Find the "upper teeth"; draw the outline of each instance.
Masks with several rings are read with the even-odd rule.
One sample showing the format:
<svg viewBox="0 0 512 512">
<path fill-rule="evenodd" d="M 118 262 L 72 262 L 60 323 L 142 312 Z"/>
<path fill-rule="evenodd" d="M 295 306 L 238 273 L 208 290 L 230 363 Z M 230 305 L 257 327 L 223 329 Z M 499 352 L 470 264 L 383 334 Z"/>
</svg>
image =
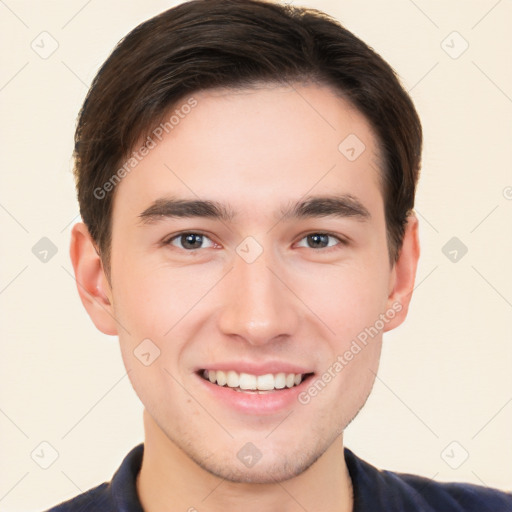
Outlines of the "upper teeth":
<svg viewBox="0 0 512 512">
<path fill-rule="evenodd" d="M 232 388 L 238 388 L 248 390 L 263 390 L 282 389 L 286 387 L 290 388 L 301 383 L 302 379 L 302 374 L 287 374 L 283 373 L 259 375 L 260 376 L 244 373 L 238 373 L 234 371 L 204 370 L 203 374 L 204 378 L 220 386 L 226 385 Z"/>
</svg>

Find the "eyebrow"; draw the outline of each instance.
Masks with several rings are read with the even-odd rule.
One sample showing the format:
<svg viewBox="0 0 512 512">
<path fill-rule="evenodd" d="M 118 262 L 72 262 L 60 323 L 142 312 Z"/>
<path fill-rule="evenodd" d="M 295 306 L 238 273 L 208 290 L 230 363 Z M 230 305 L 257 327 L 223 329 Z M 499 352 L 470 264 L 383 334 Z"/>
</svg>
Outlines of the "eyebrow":
<svg viewBox="0 0 512 512">
<path fill-rule="evenodd" d="M 281 220 L 329 217 L 345 218 L 350 217 L 364 221 L 371 219 L 370 211 L 356 198 L 348 193 L 343 195 L 311 196 L 303 200 L 284 206 L 280 209 Z M 158 198 L 138 216 L 142 223 L 147 224 L 157 222 L 166 218 L 208 218 L 227 222 L 231 221 L 237 216 L 230 206 L 210 200 L 170 198 Z"/>
<path fill-rule="evenodd" d="M 356 198 L 348 193 L 343 195 L 321 196 L 314 196 L 298 202 L 294 203 L 287 207 L 281 209 L 281 214 L 283 219 L 296 218 L 313 218 L 331 216 L 340 218 L 353 217 L 359 220 L 369 220 L 371 217 L 369 210 Z"/>
</svg>

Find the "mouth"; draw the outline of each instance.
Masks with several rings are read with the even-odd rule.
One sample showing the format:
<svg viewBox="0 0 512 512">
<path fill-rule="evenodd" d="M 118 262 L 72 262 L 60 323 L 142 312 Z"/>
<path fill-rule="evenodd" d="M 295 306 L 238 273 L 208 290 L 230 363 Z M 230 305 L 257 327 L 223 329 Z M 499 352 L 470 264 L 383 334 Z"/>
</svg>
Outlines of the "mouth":
<svg viewBox="0 0 512 512">
<path fill-rule="evenodd" d="M 315 374 L 311 373 L 305 373 L 301 374 L 295 373 L 269 373 L 261 375 L 256 375 L 248 373 L 239 373 L 233 370 L 224 371 L 222 370 L 211 370 L 203 369 L 196 372 L 202 379 L 216 386 L 230 389 L 236 392 L 251 394 L 265 394 L 274 393 L 297 387 Z"/>
</svg>

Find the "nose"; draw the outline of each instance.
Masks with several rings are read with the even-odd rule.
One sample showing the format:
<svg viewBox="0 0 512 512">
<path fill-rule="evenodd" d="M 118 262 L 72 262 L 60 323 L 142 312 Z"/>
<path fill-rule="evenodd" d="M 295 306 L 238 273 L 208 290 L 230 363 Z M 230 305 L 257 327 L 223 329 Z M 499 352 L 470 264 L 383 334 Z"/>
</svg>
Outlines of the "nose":
<svg viewBox="0 0 512 512">
<path fill-rule="evenodd" d="M 290 278 L 282 265 L 277 265 L 273 258 L 269 255 L 269 251 L 265 251 L 254 261 L 249 263 L 239 256 L 235 255 L 233 268 L 223 283 L 223 292 L 222 307 L 219 317 L 219 328 L 225 334 L 231 336 L 238 336 L 251 345 L 262 345 L 292 336 L 298 328 L 300 320 L 299 301 L 290 288 L 289 282 Z"/>
</svg>

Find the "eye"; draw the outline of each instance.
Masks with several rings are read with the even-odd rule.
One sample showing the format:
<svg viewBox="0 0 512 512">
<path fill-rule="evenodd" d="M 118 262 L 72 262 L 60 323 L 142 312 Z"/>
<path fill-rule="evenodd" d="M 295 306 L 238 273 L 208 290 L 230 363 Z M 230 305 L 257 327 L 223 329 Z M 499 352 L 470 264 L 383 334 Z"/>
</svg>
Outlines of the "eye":
<svg viewBox="0 0 512 512">
<path fill-rule="evenodd" d="M 185 232 L 174 236 L 168 239 L 164 242 L 167 245 L 172 245 L 180 248 L 186 250 L 194 250 L 203 248 L 212 247 L 215 245 L 208 237 L 200 233 L 192 232 Z M 203 245 L 205 241 L 209 241 L 210 245 L 205 246 Z"/>
<path fill-rule="evenodd" d="M 311 233 L 302 238 L 301 241 L 306 239 L 306 247 L 316 249 L 322 249 L 334 247 L 337 245 L 346 245 L 346 241 L 339 237 L 328 233 L 319 233 Z M 328 240 L 331 239 L 332 243 Z M 304 247 L 304 245 L 301 246 Z"/>
</svg>

